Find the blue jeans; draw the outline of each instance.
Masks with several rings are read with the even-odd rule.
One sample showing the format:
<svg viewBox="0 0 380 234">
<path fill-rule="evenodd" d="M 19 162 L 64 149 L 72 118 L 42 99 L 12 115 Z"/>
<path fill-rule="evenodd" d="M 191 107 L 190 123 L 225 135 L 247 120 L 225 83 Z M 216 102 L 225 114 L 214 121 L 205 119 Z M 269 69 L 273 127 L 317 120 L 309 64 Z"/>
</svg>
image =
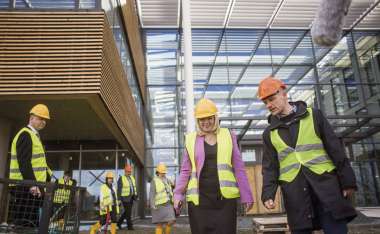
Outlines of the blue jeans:
<svg viewBox="0 0 380 234">
<path fill-rule="evenodd" d="M 319 215 L 319 219 L 321 224 L 322 230 L 323 230 L 325 234 L 346 234 L 348 233 L 347 222 L 344 220 L 335 220 L 332 216 L 330 212 L 326 212 Z M 292 231 L 292 234 L 312 234 L 312 230 L 301 230 L 299 231 Z"/>
</svg>

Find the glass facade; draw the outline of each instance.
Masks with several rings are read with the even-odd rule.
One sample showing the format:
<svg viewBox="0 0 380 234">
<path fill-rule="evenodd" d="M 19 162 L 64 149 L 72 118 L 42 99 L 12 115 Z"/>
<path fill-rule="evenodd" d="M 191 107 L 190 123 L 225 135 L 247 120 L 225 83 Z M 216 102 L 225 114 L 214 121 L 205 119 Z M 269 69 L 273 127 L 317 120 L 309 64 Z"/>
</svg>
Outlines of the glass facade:
<svg viewBox="0 0 380 234">
<path fill-rule="evenodd" d="M 261 135 L 267 124 L 266 117 L 268 113 L 265 107 L 256 95 L 259 81 L 271 73 L 285 82 L 290 100 L 303 100 L 310 106 L 322 109 L 345 146 L 355 171 L 360 189 L 355 201 L 360 206 L 379 205 L 379 169 L 375 135 L 380 129 L 379 120 L 380 57 L 379 53 L 380 31 L 347 31 L 335 48 L 323 48 L 313 44 L 309 30 L 249 29 L 192 29 L 194 95 L 196 101 L 203 97 L 211 98 L 217 104 L 222 127 L 227 127 L 233 130 L 243 143 L 242 152 L 245 163 L 255 163 L 260 161 L 262 153 L 260 147 Z M 148 82 L 152 112 L 153 139 L 147 150 L 152 158 L 148 167 L 153 167 L 162 160 L 173 168 L 171 173 L 178 173 L 183 147 L 186 114 L 184 92 L 182 36 L 177 29 L 144 29 L 147 50 Z M 253 142 L 252 147 L 248 142 Z"/>
</svg>

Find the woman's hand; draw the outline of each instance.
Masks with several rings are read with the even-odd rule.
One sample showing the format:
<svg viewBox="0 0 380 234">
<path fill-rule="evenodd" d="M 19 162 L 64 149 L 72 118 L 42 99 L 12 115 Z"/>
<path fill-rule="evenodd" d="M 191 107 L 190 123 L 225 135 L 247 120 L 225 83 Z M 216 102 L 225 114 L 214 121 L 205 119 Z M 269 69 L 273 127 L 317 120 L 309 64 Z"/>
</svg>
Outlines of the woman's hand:
<svg viewBox="0 0 380 234">
<path fill-rule="evenodd" d="M 174 200 L 174 207 L 176 210 L 180 210 L 182 205 L 182 201 L 180 200 Z"/>
<path fill-rule="evenodd" d="M 243 203 L 244 209 L 245 209 L 245 213 L 249 212 L 252 208 L 254 204 L 253 202 L 246 202 L 248 203 Z"/>
</svg>

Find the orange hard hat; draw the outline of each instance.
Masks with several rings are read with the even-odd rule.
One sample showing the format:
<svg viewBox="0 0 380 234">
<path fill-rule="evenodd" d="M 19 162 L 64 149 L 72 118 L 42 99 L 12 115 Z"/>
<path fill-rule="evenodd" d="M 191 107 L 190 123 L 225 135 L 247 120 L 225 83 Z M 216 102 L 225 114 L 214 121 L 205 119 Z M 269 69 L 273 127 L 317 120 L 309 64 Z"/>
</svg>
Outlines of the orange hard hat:
<svg viewBox="0 0 380 234">
<path fill-rule="evenodd" d="M 258 98 L 262 100 L 274 94 L 280 90 L 281 89 L 286 89 L 286 85 L 280 80 L 275 78 L 272 76 L 268 76 L 261 81 L 258 88 Z"/>
<path fill-rule="evenodd" d="M 214 102 L 208 99 L 204 98 L 203 98 L 199 100 L 195 107 L 195 116 L 197 119 L 204 118 L 216 115 L 218 111 L 216 106 Z"/>
<path fill-rule="evenodd" d="M 124 169 L 126 173 L 127 172 L 132 172 L 132 167 L 131 166 L 127 164 Z"/>
</svg>

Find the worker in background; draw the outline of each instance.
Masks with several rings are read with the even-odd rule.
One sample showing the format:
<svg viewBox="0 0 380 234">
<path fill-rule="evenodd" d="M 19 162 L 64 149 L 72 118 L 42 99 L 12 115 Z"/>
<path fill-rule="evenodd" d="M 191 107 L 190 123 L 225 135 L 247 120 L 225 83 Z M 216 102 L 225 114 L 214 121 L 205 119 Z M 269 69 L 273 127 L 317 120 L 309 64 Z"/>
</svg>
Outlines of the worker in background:
<svg viewBox="0 0 380 234">
<path fill-rule="evenodd" d="M 100 221 L 91 226 L 90 234 L 95 234 L 102 226 L 106 224 L 109 220 L 107 220 L 107 216 L 110 217 L 111 223 L 111 234 L 115 234 L 116 232 L 117 214 L 119 214 L 118 198 L 117 195 L 116 190 L 113 186 L 114 176 L 112 172 L 106 172 L 106 182 L 101 185 L 99 201 L 100 201 Z"/>
<path fill-rule="evenodd" d="M 59 221 L 59 226 L 62 227 L 63 225 L 65 213 L 69 211 L 69 206 L 72 199 L 73 194 L 72 193 L 72 188 L 76 186 L 76 181 L 71 178 L 71 171 L 66 170 L 68 171 L 65 171 L 63 177 L 59 179 L 55 182 L 57 186 L 54 194 L 53 203 L 54 211 L 54 215 L 57 215 L 58 223 Z"/>
<path fill-rule="evenodd" d="M 253 198 L 235 135 L 228 129 L 219 127 L 218 111 L 215 103 L 208 99 L 203 98 L 196 104 L 195 111 L 195 115 L 197 126 L 197 131 L 186 135 L 185 144 L 186 149 L 184 155 L 179 177 L 174 190 L 174 206 L 178 211 L 184 198 L 185 192 L 187 198 L 191 232 L 199 234 L 217 233 L 220 234 L 235 234 L 237 226 L 237 200 L 240 196 L 240 201 L 244 206 L 246 212 L 252 208 L 253 204 Z"/>
<path fill-rule="evenodd" d="M 28 125 L 20 130 L 13 139 L 11 147 L 11 158 L 9 174 L 9 178 L 15 180 L 29 180 L 39 182 L 50 182 L 52 173 L 48 166 L 46 160 L 45 150 L 38 132 L 45 128 L 47 120 L 50 119 L 49 111 L 46 105 L 42 104 L 36 104 L 30 111 L 29 121 Z M 42 205 L 43 189 L 37 186 L 16 185 L 11 187 L 10 215 L 10 219 L 14 219 L 14 224 L 19 225 L 38 226 L 39 222 L 39 209 Z"/>
<path fill-rule="evenodd" d="M 262 200 L 266 208 L 271 209 L 275 208 L 274 198 L 279 184 L 281 186 L 290 229 L 293 234 L 311 234 L 313 230 L 322 228 L 325 234 L 347 234 L 347 223 L 356 216 L 355 210 L 347 199 L 351 196 L 356 188 L 356 183 L 354 173 L 347 158 L 343 147 L 327 120 L 318 109 L 307 107 L 303 101 L 288 102 L 285 83 L 273 77 L 267 77 L 261 81 L 258 90 L 258 98 L 262 100 L 271 114 L 268 118 L 269 125 L 263 133 L 264 147 L 264 153 L 262 163 L 263 184 L 262 191 Z"/>
<path fill-rule="evenodd" d="M 150 188 L 150 200 L 152 219 L 152 223 L 157 225 L 156 226 L 155 234 L 170 234 L 172 225 L 174 225 L 176 219 L 175 216 L 173 204 L 173 199 L 172 184 L 170 180 L 166 176 L 167 172 L 167 168 L 165 164 L 159 163 L 156 168 L 156 175 L 153 179 Z M 165 233 L 164 230 L 164 225 L 165 227 Z"/>
<path fill-rule="evenodd" d="M 125 218 L 126 220 L 127 218 L 127 226 L 128 230 L 134 230 L 132 221 L 131 216 L 133 205 L 134 200 L 137 200 L 137 195 L 136 182 L 134 176 L 130 175 L 132 174 L 132 168 L 130 165 L 126 165 L 124 169 L 125 173 L 125 175 L 119 177 L 118 182 L 118 196 L 120 199 L 122 203 L 124 210 L 124 211 L 118 221 L 118 228 L 122 230 L 122 224 Z"/>
</svg>

